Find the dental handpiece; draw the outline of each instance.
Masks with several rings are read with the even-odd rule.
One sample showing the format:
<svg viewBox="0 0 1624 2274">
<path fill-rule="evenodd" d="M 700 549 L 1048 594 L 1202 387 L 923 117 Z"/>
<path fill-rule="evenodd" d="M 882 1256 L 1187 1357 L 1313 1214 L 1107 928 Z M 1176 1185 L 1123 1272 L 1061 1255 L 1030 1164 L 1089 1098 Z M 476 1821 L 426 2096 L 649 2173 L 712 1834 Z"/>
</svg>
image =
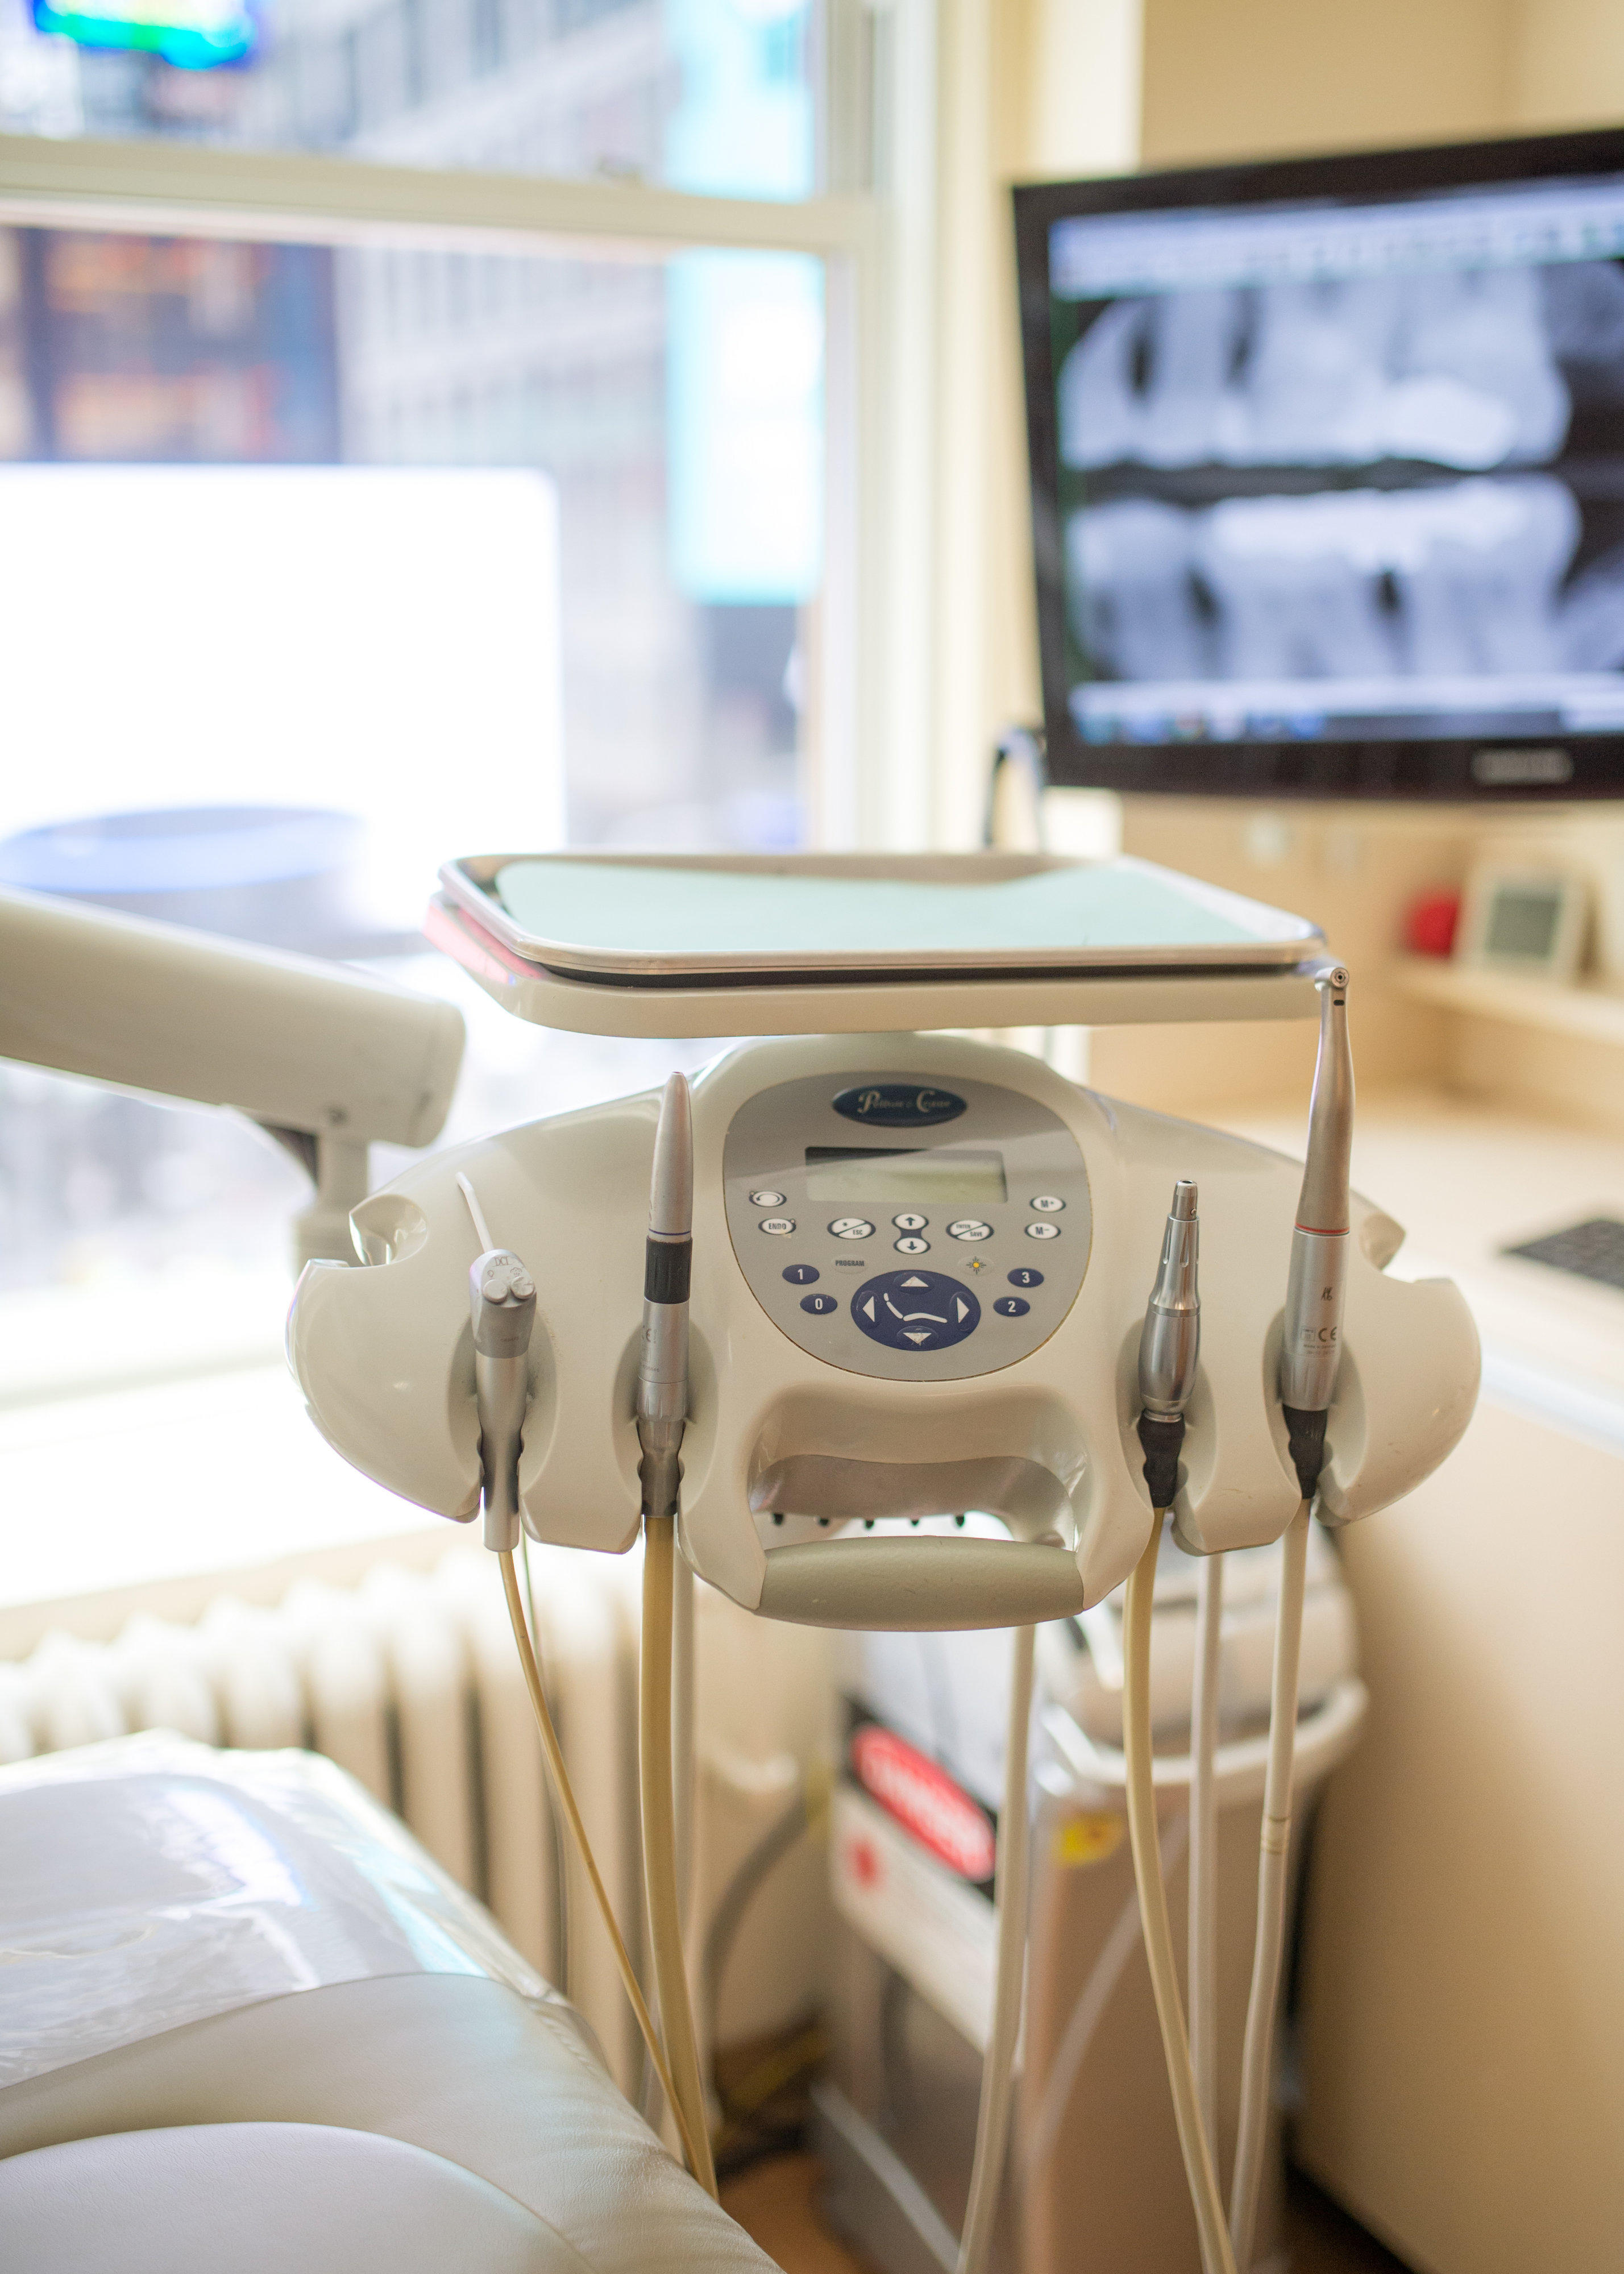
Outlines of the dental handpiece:
<svg viewBox="0 0 1624 2274">
<path fill-rule="evenodd" d="M 687 1078 L 674 1073 L 665 1084 L 656 1132 L 645 1260 L 643 1321 L 636 1396 L 637 1430 L 643 1457 L 639 1468 L 644 1516 L 670 1517 L 676 1508 L 680 1475 L 679 1457 L 688 1408 L 688 1308 L 692 1246 L 693 1151 L 690 1099 Z"/>
<path fill-rule="evenodd" d="M 486 1547 L 511 1553 L 520 1540 L 518 1466 L 528 1397 L 528 1354 L 536 1311 L 536 1285 L 522 1261 L 509 1250 L 487 1247 L 470 1268 L 470 1288 Z"/>
<path fill-rule="evenodd" d="M 1170 1504 L 1177 1489 L 1177 1465 L 1184 1433 L 1184 1413 L 1194 1388 L 1199 1342 L 1198 1187 L 1192 1180 L 1181 1178 L 1176 1183 L 1157 1274 L 1142 1328 L 1139 1357 L 1139 1438 L 1146 1456 L 1144 1468 L 1154 1506 L 1162 1510 Z"/>
<path fill-rule="evenodd" d="M 1304 1499 L 1312 1499 L 1323 1465 L 1326 1422 L 1337 1377 L 1350 1231 L 1350 1162 L 1355 1093 L 1347 1018 L 1348 971 L 1337 965 L 1320 975 L 1320 1027 L 1304 1177 L 1294 1229 L 1282 1333 L 1280 1390 L 1293 1462 Z"/>
</svg>

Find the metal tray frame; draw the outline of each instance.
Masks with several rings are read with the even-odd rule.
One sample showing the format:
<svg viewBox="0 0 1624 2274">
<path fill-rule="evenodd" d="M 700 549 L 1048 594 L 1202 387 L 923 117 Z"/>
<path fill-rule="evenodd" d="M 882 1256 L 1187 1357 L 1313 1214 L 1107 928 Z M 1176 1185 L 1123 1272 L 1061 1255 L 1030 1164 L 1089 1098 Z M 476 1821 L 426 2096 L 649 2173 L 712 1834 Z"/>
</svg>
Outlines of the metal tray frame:
<svg viewBox="0 0 1624 2274">
<path fill-rule="evenodd" d="M 725 989 L 891 983 L 936 986 L 952 980 L 1004 983 L 1101 975 L 1213 975 L 1292 968 L 1324 950 L 1323 934 L 1311 922 L 1134 858 L 1104 864 L 1051 855 L 994 852 L 963 854 L 664 855 L 657 853 L 560 852 L 470 856 L 447 863 L 439 873 L 443 892 L 509 953 L 563 980 L 621 988 Z M 717 874 L 894 880 L 904 883 L 996 883 L 1056 870 L 1121 867 L 1174 882 L 1233 922 L 1253 925 L 1263 937 L 1201 947 L 932 951 L 923 963 L 903 950 L 872 952 L 831 948 L 809 967 L 803 955 L 612 953 L 529 931 L 496 899 L 492 880 L 510 861 L 538 857 L 585 866 L 678 870 Z"/>
<path fill-rule="evenodd" d="M 779 974 L 756 983 L 605 983 L 556 971 L 523 956 L 485 925 L 460 898 L 445 892 L 432 900 L 425 923 L 425 935 L 512 1014 L 554 1030 L 616 1037 L 719 1039 L 766 1035 L 870 1033 L 1312 1019 L 1319 1014 L 1312 976 L 1329 961 L 1321 950 L 1293 961 L 1241 968 L 1106 968 L 1089 973 L 928 973 L 921 976 L 799 979 Z"/>
</svg>

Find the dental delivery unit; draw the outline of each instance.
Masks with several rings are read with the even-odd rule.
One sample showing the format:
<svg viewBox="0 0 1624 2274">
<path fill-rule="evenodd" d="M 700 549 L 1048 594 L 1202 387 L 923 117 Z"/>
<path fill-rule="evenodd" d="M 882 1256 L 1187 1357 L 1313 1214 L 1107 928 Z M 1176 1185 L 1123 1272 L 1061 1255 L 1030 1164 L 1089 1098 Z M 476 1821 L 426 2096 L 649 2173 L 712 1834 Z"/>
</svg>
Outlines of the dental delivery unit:
<svg viewBox="0 0 1624 2274">
<path fill-rule="evenodd" d="M 342 1458 L 397 1495 L 460 1524 L 483 1522 L 564 1822 L 585 1850 L 515 1559 L 526 1540 L 615 1555 L 643 1541 L 640 1790 L 650 1980 L 643 1983 L 588 1850 L 588 1870 L 692 2187 L 665 2157 L 628 2162 L 640 2124 L 600 2074 L 574 2091 L 570 2121 L 607 2140 L 612 2180 L 563 2121 L 529 2151 L 574 2176 L 493 2183 L 568 2233 L 575 2257 L 505 2255 L 482 2198 L 441 2265 L 764 2263 L 698 2192 L 717 2187 L 679 1901 L 691 1794 L 692 1576 L 762 1618 L 869 1635 L 1011 1629 L 1011 1711 L 994 1870 L 997 1950 L 959 2274 L 992 2264 L 1023 2041 L 1034 1667 L 1040 1628 L 1092 1616 L 1122 1587 L 1123 1778 L 1146 1951 L 1202 2274 L 1235 2274 L 1257 2263 L 1286 1924 L 1302 1624 L 1312 1524 L 1337 1529 L 1399 1501 L 1449 1453 L 1472 1413 L 1479 1362 L 1472 1320 L 1452 1284 L 1390 1274 L 1403 1231 L 1349 1185 L 1354 1101 L 1347 975 L 1311 925 L 1145 863 L 984 856 L 488 857 L 447 867 L 430 935 L 510 1011 L 552 1027 L 609 1035 L 739 1037 L 693 1081 L 554 1117 L 425 1157 L 350 1208 L 357 1262 L 309 1261 L 289 1318 L 289 1354 L 316 1427 Z M 1101 1096 L 970 1030 L 1318 1017 L 1305 1162 Z M 1255 1939 L 1228 2191 L 1218 2132 L 1214 1997 L 1216 1639 L 1226 1556 L 1280 1543 L 1282 1562 L 1259 1851 Z M 1197 1559 L 1197 1664 L 1190 1756 L 1191 1962 L 1182 1992 L 1165 1887 L 1149 1660 L 1158 1558 Z M 411 2141 L 412 2033 L 395 2029 L 395 2117 L 345 2113 L 342 2091 L 288 2095 L 267 2113 L 380 2145 Z M 517 2052 L 462 2075 L 471 2131 L 422 2141 L 492 2192 L 475 2136 L 524 2066 Z M 63 2141 L 129 2129 L 106 2094 L 41 2136 Z M 49 2059 L 0 2100 L 40 2107 L 55 2088 Z M 324 2180 L 335 2202 L 376 2178 L 360 2154 Z M 124 2046 L 170 2023 L 127 2025 Z"/>
</svg>

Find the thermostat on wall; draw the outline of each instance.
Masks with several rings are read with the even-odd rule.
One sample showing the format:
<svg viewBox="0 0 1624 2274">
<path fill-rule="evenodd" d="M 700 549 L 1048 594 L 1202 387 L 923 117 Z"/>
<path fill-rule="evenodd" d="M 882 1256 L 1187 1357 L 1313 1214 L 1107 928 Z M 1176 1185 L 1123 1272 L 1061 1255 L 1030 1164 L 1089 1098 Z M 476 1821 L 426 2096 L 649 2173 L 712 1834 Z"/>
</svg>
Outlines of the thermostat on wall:
<svg viewBox="0 0 1624 2274">
<path fill-rule="evenodd" d="M 1583 878 L 1563 870 L 1485 862 L 1469 878 L 1454 953 L 1458 961 L 1564 983 L 1574 980 L 1584 950 L 1590 904 L 1589 887 Z"/>
</svg>

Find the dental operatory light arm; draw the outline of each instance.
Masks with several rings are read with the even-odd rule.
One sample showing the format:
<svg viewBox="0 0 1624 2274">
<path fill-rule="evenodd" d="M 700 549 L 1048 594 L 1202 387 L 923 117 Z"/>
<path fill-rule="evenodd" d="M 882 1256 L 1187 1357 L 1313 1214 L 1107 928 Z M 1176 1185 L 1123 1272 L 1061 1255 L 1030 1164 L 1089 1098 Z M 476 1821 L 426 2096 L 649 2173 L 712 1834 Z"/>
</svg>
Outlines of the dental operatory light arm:
<svg viewBox="0 0 1624 2274">
<path fill-rule="evenodd" d="M 520 1538 L 518 1466 L 528 1397 L 528 1351 L 536 1308 L 535 1282 L 515 1254 L 495 1246 L 472 1183 L 460 1172 L 455 1179 L 469 1209 L 481 1249 L 470 1275 L 485 1543 L 499 1557 L 507 1606 L 553 1792 L 590 1885 L 653 2068 L 673 2110 L 690 2169 L 698 2176 L 701 2165 L 672 2084 L 668 2065 L 594 1856 L 552 1718 L 524 1610 L 513 1554 Z"/>
<path fill-rule="evenodd" d="M 1237 2149 L 1230 2201 L 1230 2232 L 1238 2264 L 1247 2266 L 1252 2249 L 1267 2139 L 1274 2023 L 1283 1958 L 1295 1742 L 1309 1522 L 1326 1456 L 1326 1427 L 1337 1379 L 1350 1234 L 1350 1163 L 1354 1107 L 1354 1081 L 1347 1015 L 1348 972 L 1338 965 L 1320 975 L 1320 1027 L 1304 1171 L 1293 1234 L 1281 1357 L 1280 1394 L 1302 1501 L 1284 1535 L 1271 1691 L 1270 1737 L 1262 1817 L 1254 1958 L 1245 2029 Z"/>
<path fill-rule="evenodd" d="M 1175 1188 L 1156 1279 L 1141 1333 L 1139 1374 L 1141 1411 L 1138 1427 L 1154 1515 L 1145 1550 L 1128 1581 L 1124 1642 L 1124 1718 L 1130 1834 L 1139 1893 L 1143 1932 L 1184 2165 L 1196 2217 L 1203 2274 L 1236 2274 L 1213 2152 L 1202 2119 L 1180 1997 L 1157 1829 L 1151 1736 L 1149 1674 L 1155 1576 L 1164 1515 L 1176 1495 L 1187 1408 L 1195 1383 L 1199 1340 L 1198 1193 L 1194 1183 L 1181 1178 Z"/>
<path fill-rule="evenodd" d="M 673 1707 L 675 1524 L 681 1475 L 680 1455 L 688 1410 L 688 1304 L 692 1252 L 693 1156 L 691 1109 L 686 1077 L 673 1073 L 664 1089 L 656 1132 L 645 1260 L 643 1314 L 636 1397 L 644 1554 L 640 1696 L 639 1767 L 645 1890 L 656 1984 L 673 2083 L 666 2088 L 674 2114 L 695 2152 L 695 2174 L 714 2196 L 717 2190 L 681 1927 L 677 1856 Z"/>
<path fill-rule="evenodd" d="M 440 1132 L 449 1108 L 464 1045 L 463 1020 L 455 1007 L 350 968 L 34 892 L 0 889 L 0 1056 L 137 1092 L 232 1108 L 262 1126 L 299 1159 L 316 1187 L 311 1205 L 295 1222 L 296 1260 L 354 1261 L 348 1214 L 367 1194 L 367 1147 L 375 1142 L 425 1147 Z"/>
</svg>

